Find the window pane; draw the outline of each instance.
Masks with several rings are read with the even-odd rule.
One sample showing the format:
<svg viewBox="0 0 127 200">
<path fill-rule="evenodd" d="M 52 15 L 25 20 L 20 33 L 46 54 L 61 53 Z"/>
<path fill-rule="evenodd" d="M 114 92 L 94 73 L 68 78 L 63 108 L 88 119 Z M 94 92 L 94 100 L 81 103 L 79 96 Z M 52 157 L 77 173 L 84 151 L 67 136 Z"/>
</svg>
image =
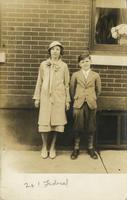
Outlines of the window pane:
<svg viewBox="0 0 127 200">
<path fill-rule="evenodd" d="M 95 29 L 95 39 L 94 43 L 97 44 L 124 44 L 124 43 L 120 43 L 120 39 L 122 41 L 123 37 L 125 39 L 125 44 L 127 44 L 127 8 L 106 8 L 99 7 L 97 8 L 96 9 Z M 119 33 L 118 30 L 116 29 L 117 28 L 113 29 L 111 28 L 115 27 L 116 27 L 119 29 Z M 119 25 L 121 26 L 117 27 L 117 26 Z M 111 33 L 111 29 L 112 29 L 112 32 Z M 124 1 L 125 3 L 125 0 Z M 121 25 L 122 24 L 122 27 Z"/>
</svg>

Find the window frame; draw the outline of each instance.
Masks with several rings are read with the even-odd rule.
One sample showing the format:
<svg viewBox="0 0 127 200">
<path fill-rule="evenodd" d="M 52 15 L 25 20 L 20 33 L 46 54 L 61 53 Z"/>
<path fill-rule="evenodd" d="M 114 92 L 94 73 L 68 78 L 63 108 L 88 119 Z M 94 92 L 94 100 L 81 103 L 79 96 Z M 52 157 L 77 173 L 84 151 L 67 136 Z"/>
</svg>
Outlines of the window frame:
<svg viewBox="0 0 127 200">
<path fill-rule="evenodd" d="M 96 0 L 92 0 L 91 11 L 91 35 L 90 50 L 91 52 L 95 53 L 99 52 L 99 54 L 105 54 L 107 51 L 110 56 L 111 53 L 111 55 L 115 54 L 120 55 L 127 55 L 127 45 L 111 44 L 96 44 L 94 43 L 95 31 L 95 24 L 96 8 Z"/>
</svg>

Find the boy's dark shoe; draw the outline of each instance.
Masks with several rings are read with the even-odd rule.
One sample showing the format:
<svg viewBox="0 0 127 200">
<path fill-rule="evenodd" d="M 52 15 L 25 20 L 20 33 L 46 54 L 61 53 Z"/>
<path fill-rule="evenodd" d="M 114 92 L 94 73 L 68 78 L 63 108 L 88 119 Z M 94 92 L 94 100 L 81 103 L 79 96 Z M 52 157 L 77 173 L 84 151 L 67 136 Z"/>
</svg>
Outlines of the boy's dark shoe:
<svg viewBox="0 0 127 200">
<path fill-rule="evenodd" d="M 71 155 L 71 159 L 73 159 L 74 160 L 75 158 L 76 160 L 79 154 L 79 149 L 74 149 Z"/>
<path fill-rule="evenodd" d="M 96 159 L 98 159 L 98 157 L 94 149 L 92 148 L 93 149 L 88 149 L 88 154 L 89 154 L 91 158 Z"/>
</svg>

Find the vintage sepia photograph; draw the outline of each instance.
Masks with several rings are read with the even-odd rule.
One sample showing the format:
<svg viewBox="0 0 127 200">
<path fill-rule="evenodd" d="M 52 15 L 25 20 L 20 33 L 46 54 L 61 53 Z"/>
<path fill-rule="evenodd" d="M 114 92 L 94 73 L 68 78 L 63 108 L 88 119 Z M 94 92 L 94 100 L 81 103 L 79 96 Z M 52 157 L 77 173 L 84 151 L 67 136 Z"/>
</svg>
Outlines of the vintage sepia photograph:
<svg viewBox="0 0 127 200">
<path fill-rule="evenodd" d="M 127 200 L 127 106 L 127 0 L 12 0 L 0 0 L 0 200 L 38 200 L 42 199 L 47 200 L 60 200 L 70 199 L 77 200 Z"/>
</svg>

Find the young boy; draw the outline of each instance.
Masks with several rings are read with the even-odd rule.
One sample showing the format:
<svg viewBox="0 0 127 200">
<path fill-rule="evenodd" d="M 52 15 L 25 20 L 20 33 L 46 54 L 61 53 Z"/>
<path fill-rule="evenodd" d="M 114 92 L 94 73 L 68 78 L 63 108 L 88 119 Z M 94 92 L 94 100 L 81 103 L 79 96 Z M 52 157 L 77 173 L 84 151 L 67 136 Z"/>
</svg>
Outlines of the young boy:
<svg viewBox="0 0 127 200">
<path fill-rule="evenodd" d="M 97 98 L 101 91 L 101 80 L 99 74 L 91 70 L 91 58 L 89 54 L 85 55 L 80 55 L 78 58 L 78 62 L 79 66 L 81 69 L 73 74 L 71 80 L 70 87 L 70 91 L 73 102 L 73 110 L 74 126 L 73 124 L 74 132 L 74 147 L 73 151 L 71 155 L 71 159 L 75 159 L 78 157 L 79 153 L 79 149 L 80 139 L 81 133 L 86 132 L 88 137 L 88 154 L 89 154 L 91 158 L 96 159 L 98 158 L 94 148 L 94 137 L 96 129 L 96 119 L 97 101 L 96 103 Z"/>
</svg>

